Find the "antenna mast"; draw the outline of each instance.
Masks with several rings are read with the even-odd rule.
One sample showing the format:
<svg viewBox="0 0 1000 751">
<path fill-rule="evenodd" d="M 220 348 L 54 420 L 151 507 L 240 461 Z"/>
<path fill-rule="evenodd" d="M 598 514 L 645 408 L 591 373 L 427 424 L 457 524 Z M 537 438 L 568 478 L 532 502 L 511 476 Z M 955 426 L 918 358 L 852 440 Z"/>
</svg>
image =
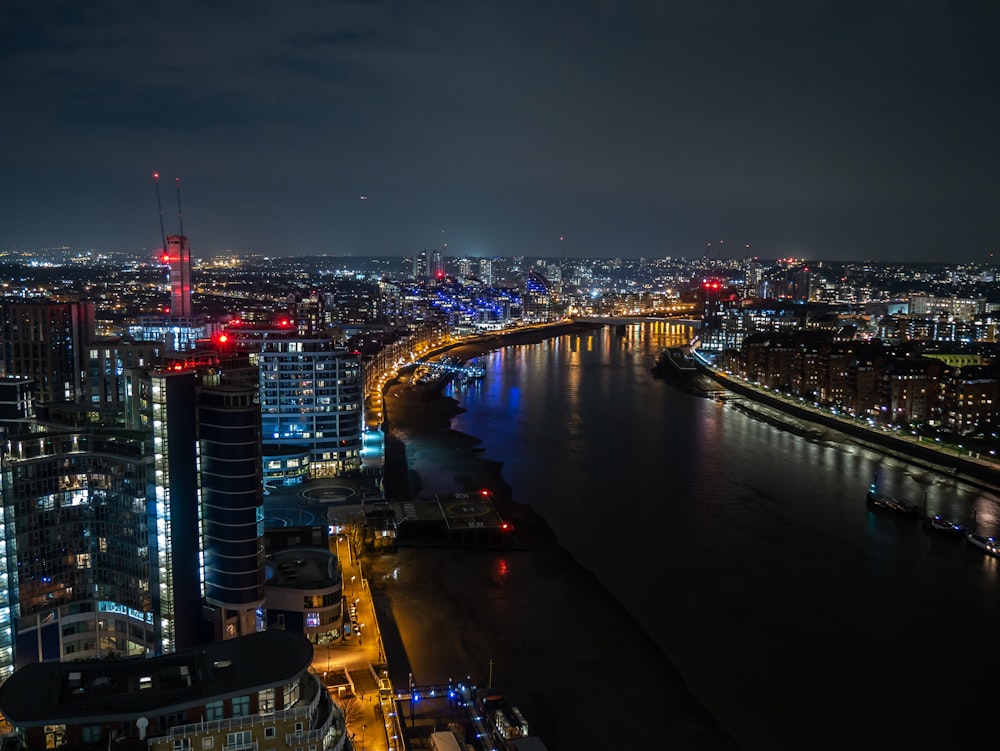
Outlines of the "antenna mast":
<svg viewBox="0 0 1000 751">
<path fill-rule="evenodd" d="M 159 178 L 159 173 L 154 171 L 153 176 L 156 194 L 158 208 L 161 233 L 161 252 L 166 252 L 166 243 L 163 219 L 163 214 L 158 182 Z"/>
<path fill-rule="evenodd" d="M 184 236 L 183 223 L 183 217 L 181 208 L 180 191 L 180 181 L 179 177 L 175 178 L 177 197 L 178 206 L 178 210 L 180 229 L 180 234 Z"/>
</svg>

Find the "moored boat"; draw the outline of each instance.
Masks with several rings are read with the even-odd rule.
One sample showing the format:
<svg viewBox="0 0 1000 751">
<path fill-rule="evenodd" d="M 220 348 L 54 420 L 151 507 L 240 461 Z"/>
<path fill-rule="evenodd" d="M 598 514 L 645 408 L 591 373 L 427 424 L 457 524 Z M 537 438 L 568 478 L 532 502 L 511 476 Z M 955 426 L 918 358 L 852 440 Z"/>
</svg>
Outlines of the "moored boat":
<svg viewBox="0 0 1000 751">
<path fill-rule="evenodd" d="M 950 519 L 945 518 L 940 515 L 936 515 L 927 519 L 925 523 L 929 529 L 946 534 L 955 535 L 966 534 L 968 531 L 965 526 Z"/>
<path fill-rule="evenodd" d="M 907 516 L 915 516 L 918 510 L 916 504 L 906 499 L 893 497 L 885 494 L 869 492 L 867 496 L 868 502 L 875 506 Z"/>
<path fill-rule="evenodd" d="M 903 515 L 908 516 L 916 516 L 918 512 L 918 508 L 916 504 L 906 499 L 896 497 L 886 494 L 878 492 L 878 476 L 876 475 L 867 492 L 867 501 L 871 505 Z"/>
<path fill-rule="evenodd" d="M 993 537 L 981 535 L 973 533 L 968 533 L 966 538 L 969 543 L 983 550 L 989 554 L 995 556 L 1000 557 L 1000 542 Z"/>
</svg>

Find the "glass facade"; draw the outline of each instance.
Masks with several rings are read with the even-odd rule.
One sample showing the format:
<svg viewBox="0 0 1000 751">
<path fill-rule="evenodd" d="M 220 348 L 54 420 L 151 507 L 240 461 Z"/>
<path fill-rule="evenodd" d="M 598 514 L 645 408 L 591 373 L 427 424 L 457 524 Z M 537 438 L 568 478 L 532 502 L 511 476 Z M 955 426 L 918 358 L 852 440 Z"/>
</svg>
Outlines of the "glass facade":
<svg viewBox="0 0 1000 751">
<path fill-rule="evenodd" d="M 297 340 L 269 341 L 266 349 L 252 356 L 259 369 L 263 443 L 294 447 L 308 446 L 311 455 L 310 468 L 312 477 L 335 476 L 361 467 L 362 408 L 363 396 L 360 358 L 356 354 L 334 347 L 329 340 Z"/>
<path fill-rule="evenodd" d="M 146 495 L 149 461 L 148 443 L 143 435 L 132 431 L 98 429 L 42 432 L 10 437 L 6 443 L 2 463 L 3 510 L 2 515 L 3 547 L 0 553 L 3 599 L 0 603 L 0 675 L 7 675 L 13 666 L 11 626 L 15 632 L 17 662 L 57 659 L 67 653 L 77 658 L 135 654 L 153 649 L 152 602 Z"/>
</svg>

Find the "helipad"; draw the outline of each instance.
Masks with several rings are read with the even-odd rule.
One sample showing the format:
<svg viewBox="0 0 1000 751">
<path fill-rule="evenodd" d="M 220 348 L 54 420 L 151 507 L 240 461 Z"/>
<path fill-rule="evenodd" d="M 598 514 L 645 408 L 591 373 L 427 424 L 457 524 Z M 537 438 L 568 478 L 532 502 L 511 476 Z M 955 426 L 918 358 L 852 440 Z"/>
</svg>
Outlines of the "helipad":
<svg viewBox="0 0 1000 751">
<path fill-rule="evenodd" d="M 461 531 L 477 529 L 500 529 L 502 520 L 495 508 L 489 495 L 460 493 L 449 495 L 437 495 L 437 501 L 449 531 Z"/>
</svg>

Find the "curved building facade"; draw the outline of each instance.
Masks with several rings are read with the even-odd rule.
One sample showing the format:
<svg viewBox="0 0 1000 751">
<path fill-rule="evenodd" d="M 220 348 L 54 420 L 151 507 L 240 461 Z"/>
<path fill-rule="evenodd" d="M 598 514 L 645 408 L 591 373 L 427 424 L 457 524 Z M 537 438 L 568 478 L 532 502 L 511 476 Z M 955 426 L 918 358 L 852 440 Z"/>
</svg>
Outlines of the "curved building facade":
<svg viewBox="0 0 1000 751">
<path fill-rule="evenodd" d="M 344 716 L 310 667 L 314 648 L 300 635 L 282 631 L 261 632 L 157 658 L 79 663 L 38 663 L 17 670 L 0 689 L 0 709 L 12 726 L 23 748 L 57 748 L 146 749 L 153 751 L 177 751 L 181 749 L 270 749 L 286 751 L 340 751 L 349 745 Z"/>
<path fill-rule="evenodd" d="M 198 411 L 199 422 L 200 510 L 203 566 L 202 575 L 205 601 L 219 609 L 224 639 L 256 630 L 255 612 L 263 604 L 264 570 L 262 461 L 260 447 L 260 413 L 253 390 L 241 388 L 210 387 L 200 390 Z"/>
<path fill-rule="evenodd" d="M 360 356 L 336 346 L 328 339 L 287 338 L 262 340 L 262 350 L 250 356 L 259 368 L 263 442 L 265 446 L 279 444 L 285 447 L 309 448 L 311 478 L 334 476 L 361 468 L 363 390 Z"/>
</svg>

